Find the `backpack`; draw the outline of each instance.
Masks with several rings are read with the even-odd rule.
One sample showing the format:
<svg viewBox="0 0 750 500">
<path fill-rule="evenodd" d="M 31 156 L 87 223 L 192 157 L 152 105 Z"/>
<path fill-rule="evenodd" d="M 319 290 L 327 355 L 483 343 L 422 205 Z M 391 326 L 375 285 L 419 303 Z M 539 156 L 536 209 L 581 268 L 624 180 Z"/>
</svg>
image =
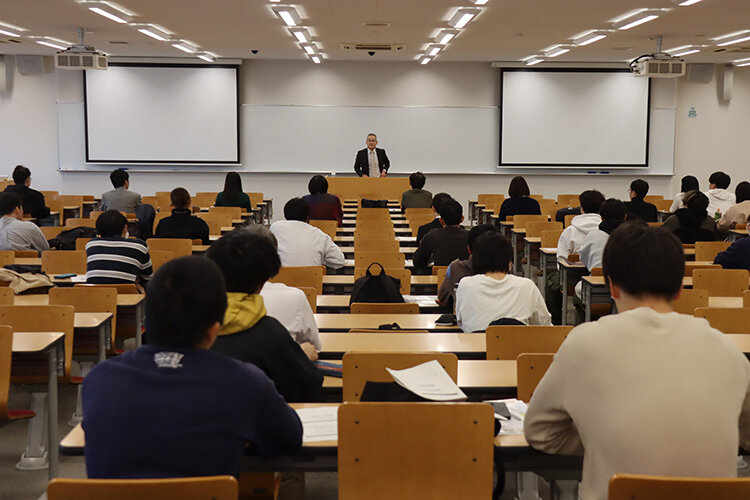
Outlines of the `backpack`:
<svg viewBox="0 0 750 500">
<path fill-rule="evenodd" d="M 361 208 L 388 208 L 388 200 L 378 200 L 364 199 L 364 197 L 361 201 Z"/>
<path fill-rule="evenodd" d="M 376 303 L 401 303 L 405 302 L 403 297 L 400 292 L 400 281 L 392 276 L 388 276 L 380 263 L 374 262 L 366 269 L 366 275 L 355 281 L 350 299 L 350 305 L 355 302 Z M 369 269 L 374 265 L 380 266 L 381 270 L 378 275 L 373 275 Z"/>
<path fill-rule="evenodd" d="M 96 229 L 87 227 L 78 227 L 60 232 L 57 237 L 49 240 L 50 247 L 60 250 L 76 250 L 76 239 L 81 238 L 96 238 L 97 234 Z"/>
</svg>

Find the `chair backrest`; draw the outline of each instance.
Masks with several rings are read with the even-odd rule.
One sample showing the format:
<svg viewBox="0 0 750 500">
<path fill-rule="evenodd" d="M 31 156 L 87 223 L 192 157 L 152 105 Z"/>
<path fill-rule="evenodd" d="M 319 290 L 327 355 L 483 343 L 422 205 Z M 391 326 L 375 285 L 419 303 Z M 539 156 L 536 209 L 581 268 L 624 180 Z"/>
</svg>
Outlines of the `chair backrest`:
<svg viewBox="0 0 750 500">
<path fill-rule="evenodd" d="M 750 307 L 750 290 L 747 290 L 743 292 L 743 303 L 744 307 Z"/>
<path fill-rule="evenodd" d="M 42 252 L 41 260 L 42 271 L 50 275 L 67 273 L 86 274 L 86 255 L 85 251 L 73 250 L 49 250 Z"/>
<path fill-rule="evenodd" d="M 86 244 L 93 238 L 77 238 L 75 241 L 75 246 L 77 251 L 85 251 Z"/>
<path fill-rule="evenodd" d="M 544 199 L 539 202 L 541 214 L 549 216 L 554 221 L 554 217 L 557 211 L 560 207 L 556 200 L 550 200 Z"/>
<path fill-rule="evenodd" d="M 69 381 L 72 358 L 74 333 L 74 306 L 63 305 L 24 306 L 2 305 L 0 309 L 0 325 L 8 325 L 18 332 L 60 332 L 64 334 L 64 377 Z M 48 380 L 46 362 L 34 362 L 31 371 L 15 372 L 13 376 L 14 383 L 23 383 L 46 384 Z M 43 374 L 39 372 L 43 365 Z M 46 355 L 41 357 L 46 359 Z"/>
<path fill-rule="evenodd" d="M 35 250 L 15 250 L 13 251 L 15 258 L 30 258 L 39 257 L 39 252 Z"/>
<path fill-rule="evenodd" d="M 741 269 L 698 269 L 693 272 L 693 287 L 698 288 L 707 289 L 710 296 L 735 297 L 739 297 L 748 289 L 750 281 L 750 275 L 747 270 Z"/>
<path fill-rule="evenodd" d="M 413 217 L 426 216 L 434 218 L 434 216 L 432 208 L 406 208 L 404 212 L 406 219 L 408 220 Z"/>
<path fill-rule="evenodd" d="M 15 293 L 13 289 L 8 286 L 0 286 L 0 305 L 13 305 L 15 298 Z"/>
<path fill-rule="evenodd" d="M 225 213 L 230 215 L 234 219 L 240 219 L 242 215 L 242 208 L 238 207 L 217 207 L 213 206 L 209 208 L 209 213 Z"/>
<path fill-rule="evenodd" d="M 357 313 L 366 314 L 419 314 L 419 305 L 416 303 L 373 303 L 355 302 L 350 305 L 350 312 L 353 314 Z"/>
<path fill-rule="evenodd" d="M 112 314 L 111 327 L 111 334 L 112 340 L 114 343 L 116 333 L 117 315 L 117 290 L 112 287 L 60 287 L 50 289 L 49 294 L 49 305 L 69 305 L 74 307 L 75 312 L 84 313 L 88 313 L 107 312 Z"/>
<path fill-rule="evenodd" d="M 191 201 L 192 205 L 202 207 L 209 207 L 213 205 L 218 194 L 217 192 L 198 192 L 191 196 Z"/>
<path fill-rule="evenodd" d="M 366 240 L 381 239 L 395 240 L 395 233 L 393 227 L 383 226 L 375 228 L 355 229 L 353 234 L 355 243 L 360 239 Z"/>
<path fill-rule="evenodd" d="M 541 237 L 541 233 L 544 231 L 553 230 L 557 230 L 562 231 L 562 223 L 554 221 L 554 222 L 547 221 L 543 222 L 531 222 L 527 223 L 525 228 L 527 237 Z"/>
<path fill-rule="evenodd" d="M 390 214 L 389 209 L 385 208 L 359 208 L 356 213 L 357 220 L 378 220 L 385 219 L 390 220 Z"/>
<path fill-rule="evenodd" d="M 40 191 L 40 193 L 42 193 L 45 198 L 45 202 L 49 200 L 47 199 L 52 199 L 56 198 L 59 194 L 59 192 L 57 191 L 46 190 L 44 191 Z"/>
<path fill-rule="evenodd" d="M 664 199 L 663 195 L 648 195 L 644 196 L 644 201 L 654 204 L 657 201 L 662 200 Z"/>
<path fill-rule="evenodd" d="M 57 222 L 61 227 L 64 222 L 64 211 L 62 202 L 56 198 L 49 198 L 45 197 L 45 205 L 49 208 L 51 212 L 57 212 L 59 218 Z"/>
<path fill-rule="evenodd" d="M 707 269 L 722 269 L 721 265 L 717 264 L 695 264 L 695 261 L 689 261 L 685 263 L 685 267 L 684 276 L 692 276 L 696 270 Z"/>
<path fill-rule="evenodd" d="M 66 479 L 57 478 L 52 480 L 47 487 L 47 500 L 96 500 L 105 498 L 109 500 L 129 500 L 135 498 L 143 500 L 236 500 L 238 496 L 238 482 L 233 476 L 206 476 L 204 477 L 157 479 Z"/>
<path fill-rule="evenodd" d="M 334 239 L 336 235 L 338 224 L 337 220 L 308 220 L 309 224 L 319 229 L 328 235 L 332 239 Z"/>
<path fill-rule="evenodd" d="M 173 253 L 173 258 L 177 258 L 192 255 L 192 240 L 185 238 L 151 238 L 147 240 L 149 252 L 154 251 L 165 251 Z"/>
<path fill-rule="evenodd" d="M 80 214 L 82 214 L 82 210 L 84 199 L 84 197 L 80 195 L 59 195 L 55 198 L 60 201 L 64 207 L 71 207 L 75 206 L 81 210 Z"/>
<path fill-rule="evenodd" d="M 374 262 L 378 262 L 385 268 L 403 268 L 405 265 L 405 254 L 399 251 L 392 252 L 363 251 L 359 252 L 355 252 L 354 259 L 356 267 L 366 268 Z"/>
<path fill-rule="evenodd" d="M 355 255 L 358 252 L 386 252 L 391 253 L 400 252 L 399 248 L 400 246 L 398 241 L 392 238 L 386 239 L 355 239 L 354 244 Z"/>
<path fill-rule="evenodd" d="M 383 232 L 387 230 L 395 231 L 394 230 L 392 221 L 389 219 L 383 219 L 379 220 L 373 219 L 357 219 L 355 229 L 361 232 L 364 231 L 368 231 Z"/>
<path fill-rule="evenodd" d="M 400 291 L 402 295 L 409 295 L 411 290 L 411 271 L 402 267 L 400 268 L 386 268 L 385 269 L 386 274 L 400 280 L 401 286 Z M 365 275 L 366 271 L 366 267 L 355 267 L 354 272 L 354 277 L 355 281 Z M 372 271 L 377 273 L 379 272 L 379 268 L 375 267 Z"/>
<path fill-rule="evenodd" d="M 67 218 L 65 225 L 65 229 L 75 228 L 79 227 L 83 227 L 96 228 L 96 221 L 89 218 Z"/>
<path fill-rule="evenodd" d="M 539 382 L 542 378 L 553 361 L 554 354 L 548 353 L 537 353 L 535 354 L 522 354 L 517 357 L 517 398 L 527 403 L 529 402 Z"/>
<path fill-rule="evenodd" d="M 564 227 L 566 228 L 570 226 L 572 222 L 572 219 L 578 215 L 579 214 L 569 214 L 564 216 Z"/>
<path fill-rule="evenodd" d="M 307 300 L 310 306 L 313 313 L 317 313 L 317 296 L 318 294 L 316 289 L 312 287 L 296 287 L 304 292 Z"/>
<path fill-rule="evenodd" d="M 387 372 L 386 368 L 398 370 L 412 367 L 436 359 L 456 383 L 458 370 L 457 363 L 457 356 L 452 353 L 428 352 L 394 352 L 390 353 L 374 352 L 350 352 L 343 355 L 343 380 L 342 401 L 347 402 L 355 402 L 360 401 L 361 395 L 366 382 L 394 382 L 392 376 Z"/>
<path fill-rule="evenodd" d="M 280 282 L 292 287 L 305 287 L 314 288 L 320 296 L 323 292 L 323 278 L 327 269 L 323 266 L 282 266 L 279 272 L 276 276 L 271 277 L 269 281 L 274 282 Z"/>
<path fill-rule="evenodd" d="M 547 215 L 515 215 L 513 219 L 514 224 L 514 228 L 525 229 L 528 223 L 535 222 L 547 222 Z"/>
<path fill-rule="evenodd" d="M 750 478 L 707 478 L 616 474 L 610 479 L 608 500 L 679 500 L 692 499 L 735 500 L 743 498 L 750 498 Z"/>
<path fill-rule="evenodd" d="M 48 226 L 44 227 L 39 228 L 44 235 L 45 239 L 49 240 L 54 238 L 58 236 L 62 231 L 66 229 L 65 227 L 57 226 Z"/>
<path fill-rule="evenodd" d="M 727 249 L 731 243 L 724 241 L 696 241 L 695 246 L 695 261 L 708 261 L 713 262 L 717 254 Z"/>
<path fill-rule="evenodd" d="M 107 284 L 94 284 L 78 283 L 73 286 L 76 287 L 100 287 L 113 288 L 117 290 L 118 294 L 140 294 L 140 291 L 138 287 L 135 283 Z"/>
<path fill-rule="evenodd" d="M 7 265 L 13 265 L 16 257 L 14 251 L 10 250 L 2 250 L 0 253 L 0 267 Z"/>
<path fill-rule="evenodd" d="M 502 194 L 477 194 L 477 203 L 484 206 L 489 209 L 493 206 L 501 204 L 505 200 L 505 196 Z"/>
<path fill-rule="evenodd" d="M 147 204 L 152 206 L 155 210 L 159 210 L 159 199 L 155 196 L 142 196 L 141 199 L 142 204 L 146 205 Z"/>
<path fill-rule="evenodd" d="M 11 372 L 12 346 L 13 332 L 13 327 L 2 325 L 0 328 L 0 421 L 12 420 L 8 410 L 8 403 Z"/>
<path fill-rule="evenodd" d="M 200 218 L 207 222 L 207 223 L 212 220 L 220 222 L 221 227 L 228 227 L 232 226 L 233 218 L 231 214 L 227 213 L 218 212 L 214 211 L 215 212 L 200 212 L 195 215 Z M 220 230 L 215 232 L 211 231 L 210 235 L 211 234 L 220 234 Z"/>
<path fill-rule="evenodd" d="M 707 290 L 703 289 L 690 289 L 682 288 L 677 299 L 672 302 L 672 306 L 673 310 L 681 314 L 693 315 L 696 308 L 703 307 L 708 307 L 709 303 L 709 294 Z"/>
<path fill-rule="evenodd" d="M 558 245 L 559 238 L 563 230 L 561 228 L 556 230 L 544 230 L 540 233 L 541 237 L 541 248 L 556 248 Z"/>
<path fill-rule="evenodd" d="M 523 353 L 555 353 L 572 329 L 572 326 L 495 326 L 487 326 L 486 333 L 486 360 L 513 360 Z"/>
<path fill-rule="evenodd" d="M 664 212 L 668 212 L 670 209 L 673 202 L 673 200 L 669 199 L 660 199 L 662 200 L 657 200 L 653 202 L 652 202 L 656 207 L 658 211 Z"/>
<path fill-rule="evenodd" d="M 562 207 L 574 206 L 578 206 L 579 202 L 579 195 L 575 194 L 557 194 L 557 200 L 558 204 Z"/>
<path fill-rule="evenodd" d="M 246 193 L 250 199 L 252 208 L 257 208 L 258 204 L 263 202 L 264 198 L 264 194 L 261 192 L 248 192 Z"/>
<path fill-rule="evenodd" d="M 398 499 L 427 498 L 490 498 L 492 491 L 493 443 L 488 437 L 493 435 L 494 415 L 491 405 L 482 403 L 346 403 L 338 409 L 338 485 L 339 498 L 355 498 L 362 500 L 389 498 Z M 434 446 L 436 438 L 440 441 L 440 446 Z"/>
<path fill-rule="evenodd" d="M 154 272 L 160 268 L 164 264 L 174 258 L 174 253 L 170 251 L 155 250 L 149 252 L 151 257 L 152 267 Z"/>
<path fill-rule="evenodd" d="M 694 314 L 697 317 L 705 318 L 711 326 L 725 333 L 750 333 L 750 307 L 734 308 L 721 308 L 699 307 L 695 309 Z"/>
</svg>

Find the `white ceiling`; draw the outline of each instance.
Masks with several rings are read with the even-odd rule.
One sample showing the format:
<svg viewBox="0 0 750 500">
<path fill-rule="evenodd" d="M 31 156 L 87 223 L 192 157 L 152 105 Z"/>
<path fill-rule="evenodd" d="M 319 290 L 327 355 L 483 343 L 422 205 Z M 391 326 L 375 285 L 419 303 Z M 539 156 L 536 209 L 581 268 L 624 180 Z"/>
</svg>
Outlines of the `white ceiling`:
<svg viewBox="0 0 750 500">
<path fill-rule="evenodd" d="M 750 0 L 705 0 L 691 7 L 678 7 L 669 0 L 489 0 L 487 6 L 439 56 L 435 61 L 516 61 L 553 44 L 567 42 L 569 38 L 587 29 L 608 28 L 612 19 L 639 8 L 671 8 L 661 18 L 629 30 L 617 32 L 601 41 L 556 58 L 555 62 L 603 62 L 622 61 L 655 51 L 655 35 L 664 35 L 664 49 L 683 45 L 711 43 L 709 38 L 750 28 Z M 436 33 L 438 28 L 448 27 L 446 20 L 455 8 L 473 6 L 468 0 L 300 0 L 294 3 L 303 15 L 304 24 L 310 27 L 316 41 L 330 60 L 413 60 Z M 271 2 L 258 0 L 122 0 L 117 3 L 139 15 L 136 21 L 159 24 L 207 50 L 228 58 L 304 59 L 303 52 L 270 9 Z M 91 31 L 87 36 L 87 44 L 115 56 L 181 57 L 187 55 L 165 43 L 153 40 L 125 25 L 118 24 L 92 12 L 74 0 L 1 0 L 0 21 L 28 29 L 27 34 L 52 36 L 72 42 L 76 41 L 76 27 L 82 26 Z M 364 52 L 354 53 L 340 48 L 346 42 L 383 43 L 405 43 L 406 47 L 402 52 L 378 53 L 372 58 Z M 746 42 L 744 51 L 715 53 L 713 48 L 685 58 L 689 62 L 725 62 L 750 57 L 750 42 Z M 55 51 L 23 38 L 20 44 L 7 43 L 8 38 L 0 34 L 0 54 L 51 54 Z M 389 22 L 391 27 L 374 29 L 362 26 L 366 22 Z M 253 56 L 250 49 L 256 49 L 260 52 Z M 115 46 L 111 41 L 128 43 Z"/>
</svg>

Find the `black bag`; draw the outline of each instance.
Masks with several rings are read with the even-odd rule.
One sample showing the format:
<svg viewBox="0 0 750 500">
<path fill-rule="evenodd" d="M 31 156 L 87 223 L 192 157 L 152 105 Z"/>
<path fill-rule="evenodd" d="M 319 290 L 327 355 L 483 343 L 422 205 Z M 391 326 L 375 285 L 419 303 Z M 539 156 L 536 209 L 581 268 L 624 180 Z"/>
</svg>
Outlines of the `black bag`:
<svg viewBox="0 0 750 500">
<path fill-rule="evenodd" d="M 376 200 L 366 199 L 362 198 L 361 201 L 361 208 L 388 208 L 388 200 Z"/>
<path fill-rule="evenodd" d="M 57 237 L 49 240 L 50 247 L 60 250 L 76 250 L 76 239 L 81 238 L 95 238 L 97 235 L 96 229 L 87 227 L 77 227 L 72 229 L 66 230 L 59 233 Z"/>
<path fill-rule="evenodd" d="M 366 269 L 366 275 L 355 281 L 350 299 L 350 305 L 355 302 L 376 303 L 401 303 L 405 302 L 403 297 L 400 292 L 400 281 L 393 277 L 387 275 L 383 267 L 380 263 L 374 262 Z M 369 269 L 374 265 L 380 266 L 381 270 L 378 275 L 373 275 Z"/>
</svg>

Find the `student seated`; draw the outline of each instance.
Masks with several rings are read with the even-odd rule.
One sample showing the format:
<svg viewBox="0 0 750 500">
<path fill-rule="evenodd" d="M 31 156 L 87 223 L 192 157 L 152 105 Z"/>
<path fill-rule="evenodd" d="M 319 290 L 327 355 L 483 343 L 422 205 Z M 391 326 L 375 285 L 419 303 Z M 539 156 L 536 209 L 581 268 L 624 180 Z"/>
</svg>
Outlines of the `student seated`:
<svg viewBox="0 0 750 500">
<path fill-rule="evenodd" d="M 129 173 L 120 167 L 110 174 L 110 181 L 115 189 L 109 191 L 102 194 L 101 205 L 103 210 L 115 210 L 131 214 L 135 214 L 142 202 L 140 194 L 129 190 Z"/>
<path fill-rule="evenodd" d="M 402 212 L 409 208 L 430 208 L 432 204 L 432 192 L 423 189 L 426 179 L 422 172 L 415 172 L 410 175 L 409 182 L 412 189 L 406 191 L 402 194 L 401 205 Z"/>
<path fill-rule="evenodd" d="M 307 223 L 309 219 L 309 205 L 300 198 L 293 198 L 286 203 L 284 207 L 285 220 L 273 223 L 270 228 L 278 243 L 278 252 L 282 266 L 325 266 L 336 270 L 344 266 L 345 260 L 343 252 L 326 233 Z"/>
<path fill-rule="evenodd" d="M 708 215 L 706 211 L 709 201 L 705 194 L 698 191 L 693 191 L 686 194 L 684 199 L 686 208 L 679 209 L 665 221 L 662 227 L 671 231 L 685 244 L 693 244 L 697 241 L 713 241 L 716 239 L 715 224 L 713 218 Z"/>
<path fill-rule="evenodd" d="M 89 241 L 86 245 L 87 265 L 86 282 L 94 284 L 105 284 L 134 283 L 138 280 L 148 277 L 152 272 L 152 265 L 147 245 L 143 240 L 128 237 L 128 229 L 126 217 L 116 210 L 108 210 L 98 217 L 96 223 L 96 229 L 99 236 Z"/>
<path fill-rule="evenodd" d="M 38 191 L 30 188 L 31 180 L 31 173 L 29 169 L 21 165 L 17 165 L 12 174 L 14 184 L 6 187 L 5 192 L 14 193 L 20 197 L 24 211 L 32 217 L 38 219 L 50 216 L 50 210 L 45 204 L 44 195 Z"/>
<path fill-rule="evenodd" d="M 671 302 L 680 294 L 684 272 L 683 249 L 678 239 L 663 229 L 628 223 L 620 226 L 611 234 L 604 251 L 603 270 L 618 312 L 578 326 L 570 332 L 532 396 L 524 422 L 525 436 L 530 445 L 546 453 L 561 454 L 583 454 L 583 478 L 580 493 L 582 499 L 607 500 L 609 479 L 616 473 L 708 477 L 737 477 L 736 460 L 738 447 L 750 447 L 750 365 L 744 355 L 726 335 L 713 328 L 703 319 L 672 312 Z"/>
<path fill-rule="evenodd" d="M 29 221 L 23 221 L 23 217 L 24 213 L 21 198 L 15 193 L 5 191 L 0 194 L 0 250 L 33 250 L 40 251 L 49 250 L 49 246 L 48 242 L 39 228 L 33 223 Z"/>
<path fill-rule="evenodd" d="M 727 190 L 731 182 L 730 176 L 723 172 L 719 171 L 713 173 L 709 178 L 709 189 L 705 194 L 708 198 L 709 202 L 706 210 L 709 216 L 716 220 L 720 219 L 724 213 L 726 213 L 729 208 L 736 203 L 736 196 Z"/>
<path fill-rule="evenodd" d="M 675 194 L 672 204 L 669 211 L 672 213 L 681 208 L 685 208 L 683 201 L 684 196 L 691 191 L 699 191 L 699 184 L 698 180 L 695 176 L 689 175 L 681 178 L 681 187 L 680 192 Z"/>
<path fill-rule="evenodd" d="M 750 271 L 750 238 L 746 237 L 737 240 L 730 245 L 727 249 L 717 254 L 714 261 L 714 264 L 720 264 L 725 269 L 746 269 Z"/>
<path fill-rule="evenodd" d="M 238 172 L 228 172 L 225 177 L 225 182 L 223 191 L 217 194 L 215 201 L 214 206 L 219 207 L 239 207 L 250 213 L 253 209 L 249 196 L 243 192 L 241 177 Z"/>
<path fill-rule="evenodd" d="M 731 206 L 721 217 L 716 224 L 718 230 L 725 231 L 732 229 L 738 224 L 746 224 L 750 215 L 750 183 L 743 181 L 738 184 L 735 190 L 736 204 Z"/>
<path fill-rule="evenodd" d="M 449 194 L 441 192 L 434 195 L 432 199 L 431 207 L 435 216 L 434 220 L 419 227 L 416 240 L 418 246 L 424 236 L 433 229 L 438 229 L 442 227 L 440 220 L 439 211 L 438 209 L 440 204 L 445 200 L 452 199 Z"/>
<path fill-rule="evenodd" d="M 310 194 L 302 197 L 308 204 L 310 210 L 309 219 L 314 220 L 336 220 L 340 227 L 343 217 L 343 212 L 340 199 L 336 196 L 328 193 L 328 181 L 321 175 L 316 175 L 309 180 L 308 189 Z"/>
<path fill-rule="evenodd" d="M 625 221 L 626 213 L 626 206 L 622 201 L 612 198 L 604 201 L 601 205 L 599 210 L 599 214 L 602 220 L 596 229 L 591 230 L 584 238 L 579 249 L 581 262 L 590 270 L 596 267 L 601 267 L 603 251 L 610 234 Z"/>
<path fill-rule="evenodd" d="M 255 232 L 239 229 L 225 235 L 213 244 L 206 253 L 206 257 L 216 263 L 223 273 L 226 285 L 228 305 L 221 328 L 212 349 L 240 360 L 252 363 L 262 370 L 274 381 L 276 388 L 288 402 L 312 402 L 320 399 L 323 377 L 312 362 L 317 359 L 316 347 L 309 343 L 298 345 L 279 321 L 267 315 L 263 299 L 259 293 L 268 279 L 278 273 L 280 266 L 279 256 L 269 239 Z"/>
<path fill-rule="evenodd" d="M 456 292 L 456 315 L 459 327 L 465 332 L 483 331 L 493 322 L 502 319 L 513 319 L 528 325 L 551 325 L 551 318 L 540 292 L 532 280 L 511 274 L 512 246 L 499 232 L 489 231 L 479 236 L 475 242 L 472 257 L 474 271 L 478 274 L 465 277 L 459 282 Z"/>
<path fill-rule="evenodd" d="M 468 258 L 463 260 L 459 259 L 455 259 L 448 267 L 442 283 L 439 288 L 436 302 L 441 306 L 453 309 L 455 298 L 455 290 L 457 285 L 464 277 L 475 275 L 474 271 L 472 255 L 475 242 L 478 237 L 487 232 L 496 230 L 495 226 L 488 224 L 481 224 L 471 228 L 468 233 L 467 242 Z"/>
<path fill-rule="evenodd" d="M 504 200 L 500 208 L 499 216 L 499 220 L 505 221 L 508 216 L 523 215 L 534 215 L 541 214 L 541 209 L 537 200 L 530 197 L 530 190 L 528 185 L 523 176 L 516 176 L 510 181 L 508 193 L 510 198 Z"/>
<path fill-rule="evenodd" d="M 210 245 L 209 236 L 209 227 L 206 222 L 198 217 L 192 215 L 191 204 L 191 198 L 186 189 L 180 187 L 173 190 L 170 194 L 170 198 L 172 207 L 172 215 L 162 219 L 157 226 L 155 233 L 155 237 L 160 238 L 175 238 L 200 239 L 203 245 Z"/>
<path fill-rule="evenodd" d="M 441 228 L 432 230 L 424 236 L 413 256 L 413 264 L 415 268 L 426 268 L 431 260 L 435 266 L 447 266 L 455 259 L 468 259 L 467 241 L 469 233 L 460 225 L 463 220 L 461 204 L 455 200 L 451 199 L 441 202 L 439 209 Z"/>
<path fill-rule="evenodd" d="M 643 199 L 648 194 L 649 186 L 647 182 L 641 179 L 637 179 L 631 182 L 629 190 L 630 201 L 626 203 L 626 211 L 628 216 L 628 220 L 632 220 L 639 219 L 648 222 L 657 222 L 657 216 L 658 212 L 655 205 L 647 202 Z"/>
<path fill-rule="evenodd" d="M 579 197 L 582 213 L 572 218 L 570 225 L 561 233 L 558 243 L 557 257 L 567 259 L 570 254 L 579 253 L 581 244 L 588 233 L 593 230 L 598 228 L 602 221 L 599 212 L 601 205 L 604 201 L 604 197 L 599 191 L 593 190 L 588 190 L 581 193 Z"/>
<path fill-rule="evenodd" d="M 263 457 L 297 453 L 302 443 L 302 427 L 296 412 L 288 406 L 271 381 L 257 366 L 242 362 L 210 349 L 218 335 L 227 305 L 227 297 L 221 270 L 210 260 L 198 256 L 175 259 L 163 265 L 151 281 L 145 301 L 146 317 L 149 344 L 98 364 L 84 379 L 82 392 L 86 466 L 89 478 L 123 479 L 217 475 L 239 475 L 241 459 L 248 443 Z"/>
</svg>

